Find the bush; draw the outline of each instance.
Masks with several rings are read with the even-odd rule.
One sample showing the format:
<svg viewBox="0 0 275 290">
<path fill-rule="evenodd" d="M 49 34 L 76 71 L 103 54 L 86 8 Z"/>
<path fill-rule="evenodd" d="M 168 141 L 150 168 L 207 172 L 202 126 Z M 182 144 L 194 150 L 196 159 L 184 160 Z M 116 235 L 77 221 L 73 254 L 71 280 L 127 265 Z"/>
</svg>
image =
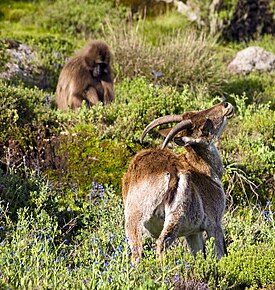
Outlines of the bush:
<svg viewBox="0 0 275 290">
<path fill-rule="evenodd" d="M 237 202 L 241 200 L 249 200 L 265 202 L 273 197 L 274 192 L 273 187 L 274 162 L 275 158 L 274 151 L 274 138 L 273 134 L 275 121 L 275 113 L 270 108 L 269 104 L 259 104 L 254 103 L 250 105 L 246 105 L 245 100 L 248 99 L 244 96 L 240 97 L 235 96 L 237 112 L 237 118 L 233 119 L 231 124 L 226 134 L 224 133 L 222 153 L 224 157 L 225 171 L 224 181 L 228 189 L 228 194 L 232 195 L 233 199 Z"/>
<path fill-rule="evenodd" d="M 121 80 L 126 77 L 132 78 L 136 76 L 143 76 L 150 80 L 160 84 L 182 87 L 187 84 L 194 90 L 199 87 L 206 86 L 210 92 L 217 92 L 221 91 L 221 86 L 224 75 L 223 71 L 215 53 L 215 40 L 207 38 L 204 34 L 199 34 L 191 30 L 179 32 L 176 37 L 166 37 L 155 47 L 147 43 L 132 30 L 126 32 L 114 31 L 109 41 L 108 41 L 113 49 L 115 58 L 115 72 L 117 76 L 117 80 Z"/>
<path fill-rule="evenodd" d="M 52 180 L 65 184 L 76 184 L 83 190 L 89 188 L 92 182 L 111 184 L 117 189 L 121 189 L 121 181 L 123 174 L 126 170 L 126 166 L 131 155 L 127 149 L 125 143 L 107 139 L 100 139 L 98 135 L 96 134 L 93 126 L 89 125 L 85 126 L 77 126 L 73 131 L 74 133 L 65 137 L 60 144 L 60 148 L 56 148 L 55 153 L 59 160 L 57 170 L 46 170 Z"/>
<path fill-rule="evenodd" d="M 0 119 L 0 129 L 1 133 L 0 137 L 3 141 L 10 133 L 12 136 L 17 129 L 22 129 L 27 126 L 31 126 L 38 122 L 42 119 L 45 118 L 49 120 L 51 119 L 50 114 L 50 105 L 52 96 L 36 88 L 31 89 L 20 87 L 7 86 L 4 82 L 0 82 L 0 100 L 2 111 Z"/>
<path fill-rule="evenodd" d="M 38 26 L 41 26 L 54 33 L 59 33 L 74 36 L 78 35 L 86 38 L 97 38 L 107 31 L 106 23 L 109 22 L 113 25 L 116 26 L 120 25 L 126 18 L 126 10 L 121 6 L 115 6 L 109 1 L 103 1 L 99 2 L 95 0 L 83 0 L 76 2 L 71 0 L 69 1 L 59 0 L 50 5 L 44 10 L 42 15 L 37 15 L 36 22 Z"/>
<path fill-rule="evenodd" d="M 187 110 L 205 108 L 211 104 L 213 100 L 198 96 L 196 100 L 186 85 L 180 92 L 170 86 L 162 86 L 151 83 L 144 78 L 136 78 L 132 80 L 127 79 L 116 86 L 116 96 L 114 102 L 108 106 L 99 105 L 95 106 L 88 110 L 84 107 L 80 110 L 78 114 L 72 114 L 68 117 L 74 125 L 82 123 L 89 124 L 96 124 L 95 129 L 98 135 L 102 138 L 110 138 L 125 142 L 128 144 L 135 143 L 139 143 L 139 140 L 145 126 L 154 119 L 161 116 L 171 114 L 180 114 Z M 147 139 L 151 143 L 158 144 L 153 141 L 158 135 L 153 133 L 153 139 L 148 136 Z"/>
</svg>

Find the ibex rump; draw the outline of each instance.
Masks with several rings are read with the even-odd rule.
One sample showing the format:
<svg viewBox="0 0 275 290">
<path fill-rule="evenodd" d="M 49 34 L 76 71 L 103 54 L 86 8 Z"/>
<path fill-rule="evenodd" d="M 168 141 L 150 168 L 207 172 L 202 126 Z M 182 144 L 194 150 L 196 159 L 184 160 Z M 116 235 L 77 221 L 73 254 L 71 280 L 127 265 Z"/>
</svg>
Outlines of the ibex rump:
<svg viewBox="0 0 275 290">
<path fill-rule="evenodd" d="M 221 134 L 227 122 L 234 115 L 234 107 L 225 101 L 206 110 L 197 112 L 188 112 L 182 115 L 175 115 L 165 116 L 155 120 L 145 128 L 141 140 L 153 128 L 161 124 L 173 122 L 179 122 L 174 128 L 161 131 L 166 137 L 161 149 L 152 149 L 142 150 L 133 158 L 123 179 L 123 198 L 125 209 L 125 228 L 132 252 L 132 259 L 136 264 L 142 256 L 142 233 L 148 234 L 157 239 L 157 255 L 161 256 L 165 247 L 169 246 L 177 237 L 185 236 L 188 244 L 194 254 L 204 248 L 203 232 L 206 230 L 208 237 L 215 237 L 215 249 L 217 257 L 221 258 L 226 251 L 221 223 L 225 207 L 225 195 L 221 181 L 223 170 L 222 161 L 214 142 Z M 173 137 L 177 144 L 186 147 L 186 153 L 178 155 L 164 148 Z"/>
</svg>

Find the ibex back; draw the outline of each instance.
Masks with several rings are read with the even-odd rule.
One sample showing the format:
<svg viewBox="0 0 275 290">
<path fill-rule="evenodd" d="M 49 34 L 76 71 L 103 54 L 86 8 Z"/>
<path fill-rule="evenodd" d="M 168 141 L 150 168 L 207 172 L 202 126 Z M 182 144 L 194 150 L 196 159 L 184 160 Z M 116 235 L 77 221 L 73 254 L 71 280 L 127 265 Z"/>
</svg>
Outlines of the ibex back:
<svg viewBox="0 0 275 290">
<path fill-rule="evenodd" d="M 152 129 L 158 125 L 173 122 L 179 123 L 173 128 L 161 131 L 166 137 L 161 149 L 151 149 L 143 150 L 136 155 L 130 163 L 128 170 L 123 179 L 123 199 L 125 207 L 125 228 L 132 252 L 132 259 L 134 263 L 138 262 L 142 255 L 142 234 L 144 233 L 157 239 L 157 255 L 161 256 L 165 247 L 169 246 L 177 237 L 185 236 L 188 244 L 194 254 L 204 249 L 204 243 L 203 232 L 206 231 L 208 237 L 215 237 L 215 251 L 218 258 L 222 257 L 226 251 L 223 232 L 221 222 L 225 207 L 225 195 L 221 181 L 223 170 L 222 161 L 214 142 L 221 134 L 227 122 L 234 115 L 234 107 L 225 101 L 206 110 L 197 112 L 188 112 L 181 115 L 171 115 L 162 117 L 155 120 L 146 127 L 143 133 L 142 138 Z M 173 138 L 178 145 L 185 146 L 186 150 L 185 154 L 178 155 L 165 148 L 166 144 Z"/>
</svg>

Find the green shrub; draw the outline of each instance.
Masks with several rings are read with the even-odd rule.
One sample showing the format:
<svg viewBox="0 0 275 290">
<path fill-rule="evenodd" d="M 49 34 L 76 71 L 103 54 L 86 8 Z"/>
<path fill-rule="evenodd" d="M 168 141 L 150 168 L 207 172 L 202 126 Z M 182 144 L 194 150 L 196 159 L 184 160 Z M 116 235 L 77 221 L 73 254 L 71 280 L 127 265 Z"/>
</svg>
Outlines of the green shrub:
<svg viewBox="0 0 275 290">
<path fill-rule="evenodd" d="M 35 124 L 40 120 L 44 118 L 48 119 L 50 121 L 51 118 L 50 113 L 50 104 L 52 96 L 42 91 L 37 88 L 30 89 L 21 87 L 17 87 L 6 85 L 3 81 L 0 84 L 0 102 L 2 110 L 0 119 L 0 123 L 1 139 L 4 140 L 8 134 L 13 135 L 18 128 L 22 129 Z"/>
<path fill-rule="evenodd" d="M 9 59 L 8 53 L 7 55 L 5 52 L 7 48 L 7 44 L 4 40 L 0 39 L 0 74 L 5 68 L 5 66 Z"/>
<path fill-rule="evenodd" d="M 98 135 L 96 134 L 93 126 L 89 125 L 76 126 L 73 130 L 73 133 L 62 140 L 59 148 L 57 149 L 55 154 L 59 157 L 59 163 L 65 165 L 59 166 L 57 170 L 48 172 L 52 177 L 52 179 L 65 184 L 76 184 L 83 189 L 89 188 L 92 182 L 111 184 L 118 190 L 121 186 L 121 181 L 123 174 L 126 170 L 126 166 L 128 162 L 130 155 L 125 143 L 107 139 L 100 139 Z"/>
<path fill-rule="evenodd" d="M 229 99 L 231 99 L 230 94 L 240 95 L 238 96 L 245 94 L 247 97 L 247 102 L 250 103 L 258 103 L 258 104 L 271 102 L 270 103 L 271 110 L 275 108 L 275 96 L 274 92 L 275 90 L 274 79 L 275 73 L 263 73 L 261 74 L 253 73 L 246 76 L 233 76 L 229 77 L 228 81 L 223 87 L 224 90 Z"/>
<path fill-rule="evenodd" d="M 246 96 L 240 97 L 235 96 L 237 112 L 237 118 L 232 120 L 226 133 L 223 137 L 223 146 L 222 154 L 224 155 L 225 173 L 224 179 L 225 183 L 228 188 L 228 194 L 231 194 L 235 201 L 240 199 L 245 200 L 258 200 L 264 202 L 272 198 L 274 194 L 273 186 L 274 162 L 275 158 L 274 151 L 274 138 L 273 133 L 275 129 L 275 113 L 270 108 L 269 104 L 258 104 L 254 103 L 250 105 L 246 105 Z"/>
<path fill-rule="evenodd" d="M 71 1 L 59 0 L 47 6 L 41 15 L 37 14 L 35 20 L 38 26 L 42 26 L 44 29 L 49 30 L 54 33 L 60 33 L 74 36 L 79 35 L 86 38 L 96 38 L 108 30 L 106 24 L 108 22 L 115 26 L 120 25 L 126 18 L 126 10 L 121 6 L 116 6 L 109 1 L 103 1 L 99 2 L 95 0 L 82 0 L 77 2 L 70 0 Z"/>
<path fill-rule="evenodd" d="M 95 130 L 100 137 L 122 140 L 128 144 L 132 143 L 138 143 L 143 130 L 147 124 L 157 117 L 170 114 L 180 114 L 188 110 L 205 108 L 211 104 L 213 100 L 198 96 L 196 100 L 186 85 L 180 92 L 170 86 L 161 86 L 151 83 L 144 78 L 136 78 L 132 80 L 126 80 L 120 83 L 116 87 L 116 97 L 114 102 L 108 106 L 99 105 L 95 106 L 88 110 L 84 107 L 76 114 L 72 114 L 68 113 L 69 118 L 73 124 L 78 124 L 82 123 L 89 124 L 95 124 Z M 159 135 L 152 133 L 153 139 L 148 136 L 147 140 L 156 144 L 153 140 Z"/>
</svg>

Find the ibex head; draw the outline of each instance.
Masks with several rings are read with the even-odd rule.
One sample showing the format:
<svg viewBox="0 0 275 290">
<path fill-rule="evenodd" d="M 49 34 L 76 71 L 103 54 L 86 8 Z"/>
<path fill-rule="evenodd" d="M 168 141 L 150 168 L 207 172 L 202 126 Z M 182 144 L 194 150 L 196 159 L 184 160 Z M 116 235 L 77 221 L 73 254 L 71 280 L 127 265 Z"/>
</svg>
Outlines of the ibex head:
<svg viewBox="0 0 275 290">
<path fill-rule="evenodd" d="M 166 137 L 162 145 L 162 148 L 165 148 L 169 141 L 174 138 L 175 143 L 181 146 L 188 145 L 197 144 L 206 145 L 211 143 L 220 136 L 226 124 L 228 119 L 232 117 L 234 113 L 234 107 L 230 103 L 226 102 L 222 102 L 208 109 L 201 111 L 193 111 L 187 112 L 182 115 L 168 115 L 157 119 L 151 122 L 144 130 L 141 138 L 141 142 L 142 142 L 146 134 L 150 131 L 155 127 L 159 125 L 175 122 L 179 123 L 175 127 L 167 129 L 160 130 L 160 133 Z"/>
</svg>

